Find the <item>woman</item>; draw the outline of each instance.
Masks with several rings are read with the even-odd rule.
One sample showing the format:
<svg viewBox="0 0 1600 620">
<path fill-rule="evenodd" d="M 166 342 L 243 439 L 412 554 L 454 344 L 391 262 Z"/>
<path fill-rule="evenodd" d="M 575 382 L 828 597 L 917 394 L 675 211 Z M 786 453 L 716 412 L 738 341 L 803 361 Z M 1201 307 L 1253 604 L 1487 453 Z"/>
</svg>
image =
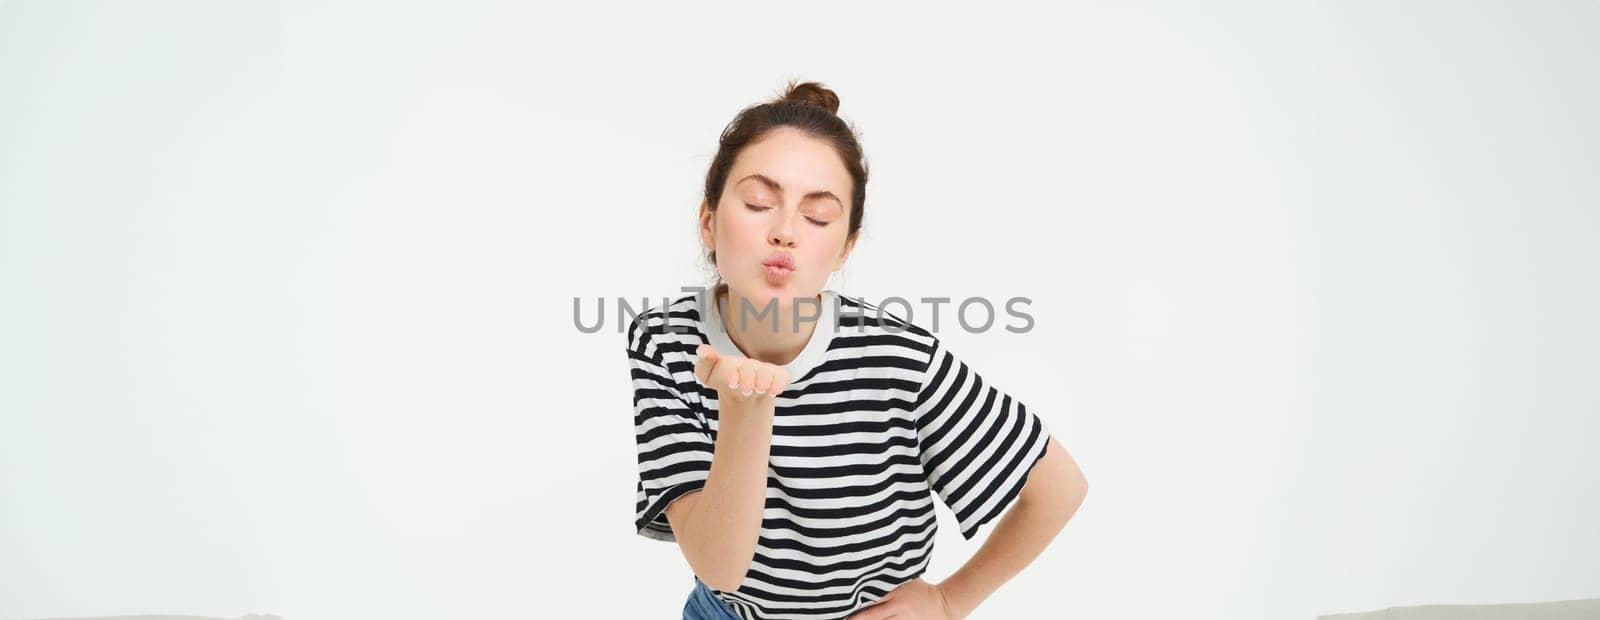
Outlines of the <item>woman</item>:
<svg viewBox="0 0 1600 620">
<path fill-rule="evenodd" d="M 698 228 L 718 277 L 715 287 L 640 314 L 627 329 L 639 464 L 635 527 L 642 537 L 677 542 L 696 577 L 683 618 L 888 618 L 962 618 L 1037 556 L 1078 508 L 1088 487 L 1074 460 L 1024 404 L 983 381 L 930 332 L 860 300 L 824 288 L 828 274 L 842 267 L 857 241 L 864 210 L 867 169 L 852 129 L 836 115 L 839 99 L 830 89 L 811 82 L 791 85 L 780 99 L 743 110 L 725 130 L 706 181 Z M 955 513 L 966 540 L 995 517 L 1006 514 L 984 545 L 961 569 L 937 584 L 922 579 L 935 537 L 934 493 Z"/>
</svg>

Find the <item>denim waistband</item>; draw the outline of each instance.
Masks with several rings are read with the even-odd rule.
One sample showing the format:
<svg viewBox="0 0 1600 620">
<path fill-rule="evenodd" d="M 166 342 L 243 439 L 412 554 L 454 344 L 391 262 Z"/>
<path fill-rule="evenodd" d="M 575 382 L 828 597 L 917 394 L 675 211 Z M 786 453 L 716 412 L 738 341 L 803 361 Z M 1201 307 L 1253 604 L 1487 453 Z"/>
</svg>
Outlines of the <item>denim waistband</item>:
<svg viewBox="0 0 1600 620">
<path fill-rule="evenodd" d="M 723 601 L 705 584 L 696 576 L 694 580 L 695 585 L 686 602 L 683 611 L 683 620 L 743 620 L 727 603 Z"/>
</svg>

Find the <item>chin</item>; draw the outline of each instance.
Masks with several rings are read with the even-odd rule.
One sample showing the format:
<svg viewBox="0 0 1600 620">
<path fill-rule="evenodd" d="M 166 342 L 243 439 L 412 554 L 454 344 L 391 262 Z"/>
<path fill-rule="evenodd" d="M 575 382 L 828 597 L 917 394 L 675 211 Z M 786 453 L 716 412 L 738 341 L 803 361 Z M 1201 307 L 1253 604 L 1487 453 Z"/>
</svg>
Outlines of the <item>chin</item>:
<svg viewBox="0 0 1600 620">
<path fill-rule="evenodd" d="M 820 286 L 813 289 L 806 285 L 791 280 L 781 285 L 774 285 L 763 277 L 755 280 L 739 291 L 758 309 L 775 300 L 778 307 L 787 308 L 793 305 L 796 299 L 803 299 L 808 297 L 805 290 L 811 290 L 809 297 L 814 298 L 820 291 Z"/>
</svg>

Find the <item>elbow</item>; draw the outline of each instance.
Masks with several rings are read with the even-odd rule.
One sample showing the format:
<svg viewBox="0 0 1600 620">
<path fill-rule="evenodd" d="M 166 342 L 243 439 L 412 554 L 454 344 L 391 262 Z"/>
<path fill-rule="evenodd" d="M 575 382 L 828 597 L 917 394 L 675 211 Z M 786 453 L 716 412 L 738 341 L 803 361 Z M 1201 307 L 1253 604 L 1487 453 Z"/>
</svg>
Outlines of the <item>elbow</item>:
<svg viewBox="0 0 1600 620">
<path fill-rule="evenodd" d="M 1037 505 L 1064 522 L 1074 514 L 1087 495 L 1088 485 L 1086 477 L 1073 458 L 1052 437 L 1046 454 L 1035 466 L 1036 470 L 1022 493 L 1023 503 Z"/>
<path fill-rule="evenodd" d="M 748 571 L 748 562 L 744 567 L 737 570 L 726 570 L 713 574 L 709 574 L 701 578 L 702 582 L 712 589 L 720 591 L 736 591 L 743 582 Z"/>
<path fill-rule="evenodd" d="M 1088 481 L 1083 471 L 1074 458 L 1062 448 L 1061 453 L 1063 457 L 1058 464 L 1059 474 L 1065 482 L 1065 510 L 1069 517 L 1076 512 L 1086 498 L 1088 490 Z"/>
<path fill-rule="evenodd" d="M 696 577 L 709 588 L 720 591 L 736 591 L 743 582 L 754 561 L 758 534 L 750 536 L 748 546 L 741 549 L 733 546 L 731 538 L 727 536 L 706 538 L 705 525 L 697 523 L 692 516 L 685 514 L 681 520 L 685 524 L 697 524 L 683 528 L 678 544 Z M 691 504 L 695 509 L 699 506 Z"/>
<path fill-rule="evenodd" d="M 1063 473 L 1066 482 L 1063 501 L 1063 510 L 1069 517 L 1076 512 L 1086 498 L 1088 490 L 1088 482 L 1082 470 L 1074 462 L 1070 462 Z"/>
<path fill-rule="evenodd" d="M 1073 488 L 1071 496 L 1069 513 L 1075 513 L 1078 508 L 1086 498 L 1088 490 L 1088 484 L 1086 479 L 1080 472 L 1078 476 L 1077 481 Z"/>
<path fill-rule="evenodd" d="M 739 560 L 731 559 L 728 554 L 711 560 L 703 571 L 697 571 L 700 576 L 701 581 L 714 590 L 723 591 L 734 591 L 738 589 L 745 579 L 748 572 L 754 561 L 755 548 L 753 548 Z"/>
<path fill-rule="evenodd" d="M 737 582 L 731 581 L 717 581 L 702 579 L 703 582 L 709 587 L 714 590 L 724 592 L 737 590 Z"/>
<path fill-rule="evenodd" d="M 1055 488 L 1053 492 L 1046 494 L 1035 503 L 1063 525 L 1075 515 L 1087 495 L 1087 482 L 1079 476 L 1073 475 L 1066 475 L 1059 486 Z"/>
</svg>

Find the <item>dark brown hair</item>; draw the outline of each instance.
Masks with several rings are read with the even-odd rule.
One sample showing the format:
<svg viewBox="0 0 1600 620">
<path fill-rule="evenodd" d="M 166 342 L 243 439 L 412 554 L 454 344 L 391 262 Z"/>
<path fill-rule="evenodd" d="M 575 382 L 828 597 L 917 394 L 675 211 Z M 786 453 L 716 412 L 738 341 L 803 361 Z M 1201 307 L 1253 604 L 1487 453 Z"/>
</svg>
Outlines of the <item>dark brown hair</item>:
<svg viewBox="0 0 1600 620">
<path fill-rule="evenodd" d="M 711 212 L 715 212 L 736 157 L 747 145 L 779 127 L 792 127 L 831 143 L 853 181 L 847 237 L 847 241 L 857 236 L 863 220 L 868 167 L 853 128 L 838 116 L 839 98 L 833 91 L 816 82 L 795 83 L 792 79 L 781 96 L 771 101 L 745 108 L 727 126 L 721 134 L 718 151 L 706 176 L 704 197 Z M 719 296 L 726 286 L 719 274 L 714 291 Z M 707 259 L 715 267 L 715 249 L 708 251 Z"/>
</svg>

